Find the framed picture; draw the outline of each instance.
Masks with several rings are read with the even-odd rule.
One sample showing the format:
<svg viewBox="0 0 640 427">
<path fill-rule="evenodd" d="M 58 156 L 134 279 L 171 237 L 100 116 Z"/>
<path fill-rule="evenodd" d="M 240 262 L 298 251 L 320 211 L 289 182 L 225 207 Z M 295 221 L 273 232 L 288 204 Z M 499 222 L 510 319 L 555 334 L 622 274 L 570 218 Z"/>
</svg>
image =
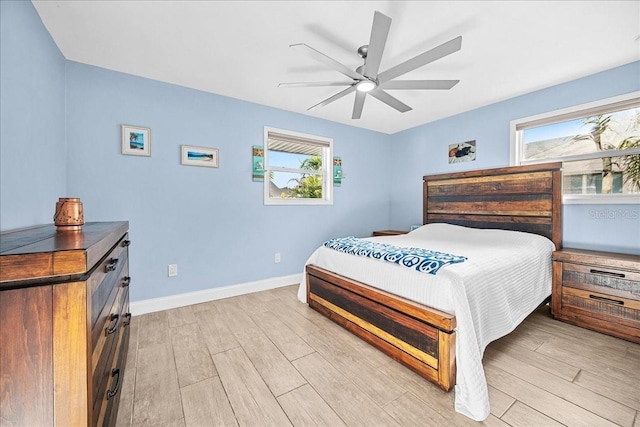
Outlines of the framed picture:
<svg viewBox="0 0 640 427">
<path fill-rule="evenodd" d="M 333 160 L 333 183 L 334 187 L 339 187 L 341 186 L 341 182 L 343 178 L 342 169 L 342 162 L 341 157 L 334 157 Z"/>
<path fill-rule="evenodd" d="M 151 132 L 149 128 L 127 125 L 122 125 L 122 154 L 128 155 L 145 156 L 151 156 Z"/>
<path fill-rule="evenodd" d="M 255 182 L 264 182 L 264 150 L 262 146 L 252 146 L 252 155 L 253 165 L 252 180 Z"/>
<path fill-rule="evenodd" d="M 194 166 L 215 167 L 219 167 L 219 150 L 215 148 L 200 147 L 185 145 L 181 145 L 181 164 Z"/>
<path fill-rule="evenodd" d="M 462 142 L 463 143 L 453 144 L 449 145 L 448 157 L 449 163 L 459 163 L 464 162 L 475 161 L 476 157 L 476 143 L 475 139 L 470 141 Z"/>
</svg>

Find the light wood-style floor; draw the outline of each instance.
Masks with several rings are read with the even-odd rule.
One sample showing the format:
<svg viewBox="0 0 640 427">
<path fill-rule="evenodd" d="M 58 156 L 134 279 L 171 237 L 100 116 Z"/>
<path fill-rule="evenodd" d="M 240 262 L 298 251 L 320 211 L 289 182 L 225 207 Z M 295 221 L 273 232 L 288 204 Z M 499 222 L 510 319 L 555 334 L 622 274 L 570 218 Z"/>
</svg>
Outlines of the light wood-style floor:
<svg viewBox="0 0 640 427">
<path fill-rule="evenodd" d="M 345 426 L 463 426 L 479 424 L 455 412 L 453 406 L 454 394 L 444 392 L 296 300 L 296 285 L 283 288 L 134 317 L 132 321 L 130 346 L 118 417 L 118 426 L 269 426 Z M 513 333 L 491 344 L 485 352 L 484 363 L 490 393 L 491 415 L 483 424 L 522 426 L 568 425 L 599 426 L 618 425 L 640 427 L 640 345 L 621 340 L 553 320 L 543 306 L 525 320 Z"/>
</svg>

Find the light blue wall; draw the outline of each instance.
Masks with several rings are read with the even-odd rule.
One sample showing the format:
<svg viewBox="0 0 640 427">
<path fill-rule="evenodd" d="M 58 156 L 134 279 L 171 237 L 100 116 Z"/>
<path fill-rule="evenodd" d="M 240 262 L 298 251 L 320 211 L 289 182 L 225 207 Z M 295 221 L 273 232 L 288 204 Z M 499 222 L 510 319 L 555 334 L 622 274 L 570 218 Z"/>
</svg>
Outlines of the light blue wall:
<svg viewBox="0 0 640 427">
<path fill-rule="evenodd" d="M 44 27 L 30 1 L 0 1 L 0 230 L 5 230 L 52 222 L 57 197 L 66 197 L 65 92 L 65 60 Z"/>
<path fill-rule="evenodd" d="M 392 159 L 391 228 L 407 229 L 412 224 L 419 224 L 422 220 L 422 175 L 445 173 L 484 168 L 509 166 L 509 125 L 512 120 L 598 100 L 640 90 L 640 61 L 617 68 L 460 114 L 394 134 L 390 138 L 392 146 Z M 563 205 L 563 246 L 572 247 L 640 254 L 640 205 Z M 448 164 L 448 145 L 476 139 L 477 147 L 477 158 L 475 162 Z"/>
<path fill-rule="evenodd" d="M 303 263 L 319 242 L 338 235 L 369 235 L 373 229 L 402 228 L 421 221 L 421 177 L 426 174 L 508 165 L 510 120 L 640 89 L 640 63 L 633 64 L 465 113 L 390 136 L 159 82 L 65 61 L 43 26 L 30 2 L 0 2 L 1 57 L 0 66 L 1 136 L 0 226 L 2 230 L 51 222 L 57 197 L 80 197 L 84 204 L 86 221 L 130 220 L 131 241 L 131 269 L 136 286 L 132 286 L 132 302 L 141 300 L 301 273 Z M 343 158 L 346 180 L 335 191 L 335 206 L 263 206 L 261 184 L 251 181 L 251 145 L 261 144 L 264 125 L 334 138 L 335 155 Z M 577 246 L 637 253 L 639 232 L 638 206 L 578 206 L 565 206 L 564 246 Z M 152 129 L 152 156 L 148 158 L 120 154 L 120 124 L 148 126 Z M 180 143 L 220 148 L 220 167 L 216 169 L 181 166 L 179 159 Z M 449 144 L 472 139 L 478 140 L 478 160 L 472 163 L 448 166 L 446 152 Z M 165 268 L 171 263 L 179 264 L 179 277 L 168 279 Z M 282 253 L 282 263 L 274 264 L 273 253 Z"/>
<path fill-rule="evenodd" d="M 132 275 L 137 284 L 131 288 L 133 301 L 301 273 L 306 260 L 313 250 L 326 239 L 342 235 L 369 236 L 374 229 L 386 228 L 389 222 L 388 143 L 387 135 L 233 99 L 72 62 L 67 63 L 68 154 L 69 193 L 83 201 L 86 220 L 129 220 L 132 245 L 130 255 Z M 342 157 L 346 179 L 334 191 L 334 206 L 263 206 L 262 183 L 252 182 L 252 145 L 262 145 L 263 126 L 268 126 L 334 138 L 334 155 Z M 121 123 L 151 127 L 151 157 L 121 155 Z M 213 147 L 220 149 L 220 167 L 216 169 L 180 165 L 180 144 Z M 167 278 L 167 266 L 171 263 L 178 263 L 179 277 Z M 275 252 L 281 253 L 282 263 L 274 264 Z"/>
</svg>

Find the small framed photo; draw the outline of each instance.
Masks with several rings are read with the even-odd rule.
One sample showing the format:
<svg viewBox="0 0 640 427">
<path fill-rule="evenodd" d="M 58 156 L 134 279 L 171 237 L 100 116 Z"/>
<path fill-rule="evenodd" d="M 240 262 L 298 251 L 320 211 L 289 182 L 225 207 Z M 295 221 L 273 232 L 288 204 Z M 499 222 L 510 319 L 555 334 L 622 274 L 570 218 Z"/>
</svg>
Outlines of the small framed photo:
<svg viewBox="0 0 640 427">
<path fill-rule="evenodd" d="M 467 162 L 476 160 L 476 143 L 475 139 L 470 141 L 462 142 L 463 143 L 453 144 L 449 145 L 449 149 L 448 154 L 449 163 L 456 163 Z"/>
<path fill-rule="evenodd" d="M 122 125 L 122 154 L 126 155 L 147 156 L 151 156 L 151 131 L 149 128 L 127 125 Z"/>
<path fill-rule="evenodd" d="M 217 168 L 219 165 L 219 150 L 215 148 L 200 147 L 185 145 L 181 145 L 181 164 L 185 165 L 209 167 L 213 167 Z"/>
</svg>

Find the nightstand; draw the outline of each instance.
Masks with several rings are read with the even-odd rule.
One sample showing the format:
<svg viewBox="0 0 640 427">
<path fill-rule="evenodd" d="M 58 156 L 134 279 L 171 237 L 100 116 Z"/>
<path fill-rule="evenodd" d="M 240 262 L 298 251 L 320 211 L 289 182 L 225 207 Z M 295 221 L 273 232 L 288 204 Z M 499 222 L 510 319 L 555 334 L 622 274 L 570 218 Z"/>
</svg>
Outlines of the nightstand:
<svg viewBox="0 0 640 427">
<path fill-rule="evenodd" d="M 406 234 L 408 233 L 407 231 L 395 230 L 378 230 L 373 232 L 373 236 L 389 236 Z"/>
<path fill-rule="evenodd" d="M 552 314 L 556 319 L 631 341 L 640 343 L 640 256 L 566 248 L 553 253 L 553 265 Z"/>
</svg>

